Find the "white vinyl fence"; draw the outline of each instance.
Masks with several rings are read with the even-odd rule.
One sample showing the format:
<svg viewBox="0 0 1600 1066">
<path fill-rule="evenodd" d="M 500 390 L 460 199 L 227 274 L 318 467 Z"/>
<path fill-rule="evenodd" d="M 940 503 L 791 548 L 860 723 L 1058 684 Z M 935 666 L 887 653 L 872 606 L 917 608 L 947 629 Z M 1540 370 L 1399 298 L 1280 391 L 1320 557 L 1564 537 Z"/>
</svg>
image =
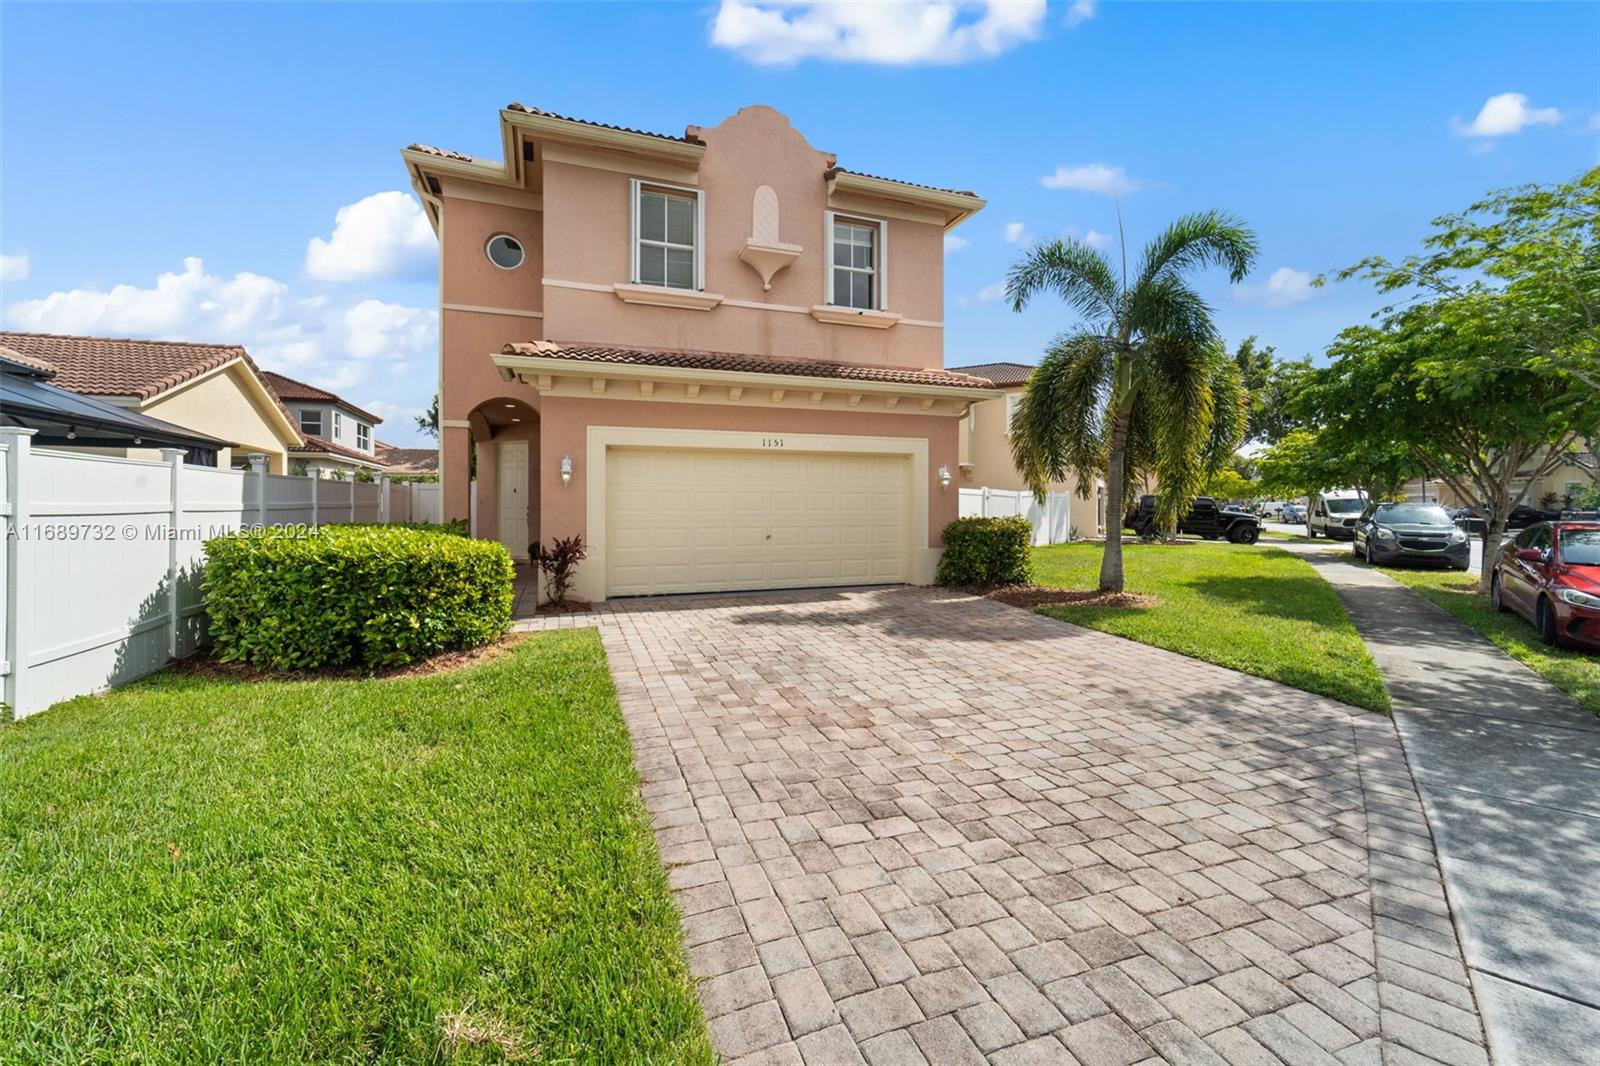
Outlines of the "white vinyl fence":
<svg viewBox="0 0 1600 1066">
<path fill-rule="evenodd" d="M 248 472 L 184 465 L 180 450 L 164 450 L 165 461 L 142 461 L 31 447 L 32 431 L 0 426 L 0 510 L 6 534 L 4 566 L 0 570 L 0 670 L 4 684 L 1 699 L 17 718 L 32 714 L 60 700 L 129 682 L 195 650 L 205 639 L 205 616 L 200 586 L 204 540 L 251 525 L 439 520 L 439 485 L 345 482 L 268 474 L 262 456 Z"/>
<path fill-rule="evenodd" d="M 988 488 L 959 489 L 959 513 L 961 517 L 1002 517 L 1018 515 L 1026 518 L 1034 529 L 1034 546 L 1068 543 L 1072 531 L 1070 520 L 1070 498 L 1068 493 L 1050 493 L 1042 506 L 1037 502 L 1032 493 L 1024 491 L 996 490 Z"/>
</svg>

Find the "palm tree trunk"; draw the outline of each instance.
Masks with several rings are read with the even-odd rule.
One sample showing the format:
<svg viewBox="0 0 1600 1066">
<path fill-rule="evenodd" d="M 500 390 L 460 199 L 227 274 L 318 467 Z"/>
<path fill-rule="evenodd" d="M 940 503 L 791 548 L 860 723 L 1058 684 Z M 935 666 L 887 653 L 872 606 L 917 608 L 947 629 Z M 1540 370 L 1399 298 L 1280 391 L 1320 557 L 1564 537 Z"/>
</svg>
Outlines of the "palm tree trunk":
<svg viewBox="0 0 1600 1066">
<path fill-rule="evenodd" d="M 1124 590 L 1124 572 L 1122 542 L 1122 528 L 1124 516 L 1123 489 L 1125 478 L 1127 436 L 1131 419 L 1131 397 L 1121 396 L 1117 402 L 1117 407 L 1113 417 L 1107 469 L 1107 530 L 1099 581 L 1099 591 L 1119 593 Z"/>
</svg>

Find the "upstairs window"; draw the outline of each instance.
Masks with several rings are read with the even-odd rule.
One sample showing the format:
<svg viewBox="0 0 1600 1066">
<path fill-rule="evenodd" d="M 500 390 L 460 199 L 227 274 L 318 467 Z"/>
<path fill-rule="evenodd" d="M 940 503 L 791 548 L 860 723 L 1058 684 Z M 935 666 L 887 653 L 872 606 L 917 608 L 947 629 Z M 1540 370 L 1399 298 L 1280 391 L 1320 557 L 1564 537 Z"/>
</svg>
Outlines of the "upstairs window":
<svg viewBox="0 0 1600 1066">
<path fill-rule="evenodd" d="M 703 264 L 700 249 L 703 244 L 703 223 L 702 194 L 697 190 L 655 185 L 633 181 L 633 283 L 689 290 L 704 288 Z"/>
<path fill-rule="evenodd" d="M 1005 433 L 1012 433 L 1014 417 L 1022 401 L 1022 393 L 1006 394 L 1005 401 Z"/>
<path fill-rule="evenodd" d="M 356 437 L 357 445 L 360 450 L 367 451 L 371 451 L 371 427 L 364 423 L 358 422 L 356 425 Z"/>
<path fill-rule="evenodd" d="M 881 221 L 828 214 L 829 266 L 827 302 L 832 305 L 862 310 L 882 310 L 885 306 L 884 248 L 885 242 L 885 225 Z"/>
<path fill-rule="evenodd" d="M 321 410 L 301 410 L 299 417 L 299 426 L 302 434 L 321 437 L 323 435 Z"/>
<path fill-rule="evenodd" d="M 333 435 L 333 439 L 338 440 L 343 434 L 343 420 L 340 412 L 336 411 L 332 415 Z"/>
</svg>

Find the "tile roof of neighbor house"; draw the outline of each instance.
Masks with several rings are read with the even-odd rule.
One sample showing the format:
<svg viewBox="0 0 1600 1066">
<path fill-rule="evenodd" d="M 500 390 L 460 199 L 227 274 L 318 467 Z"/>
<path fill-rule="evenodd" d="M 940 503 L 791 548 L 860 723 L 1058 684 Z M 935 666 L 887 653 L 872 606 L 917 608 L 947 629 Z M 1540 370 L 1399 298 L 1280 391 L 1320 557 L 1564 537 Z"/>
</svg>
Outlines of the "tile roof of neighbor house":
<svg viewBox="0 0 1600 1066">
<path fill-rule="evenodd" d="M 920 369 L 852 364 L 745 354 L 696 351 L 645 350 L 576 343 L 566 344 L 543 341 L 506 344 L 502 354 L 578 361 L 799 376 L 916 385 L 991 388 L 993 384 L 985 378 L 939 369 Z"/>
<path fill-rule="evenodd" d="M 1011 362 L 993 362 L 949 368 L 953 371 L 989 379 L 997 387 L 1010 387 L 1026 384 L 1036 366 Z"/>
<path fill-rule="evenodd" d="M 825 177 L 830 177 L 835 173 L 846 173 L 860 177 L 933 191 L 968 197 L 977 197 L 974 191 L 935 186 L 872 174 L 835 165 L 825 172 Z"/>
<path fill-rule="evenodd" d="M 289 453 L 297 455 L 313 454 L 318 455 L 329 455 L 339 458 L 344 458 L 380 466 L 387 466 L 385 459 L 309 434 L 303 434 L 305 443 L 301 445 L 289 447 Z"/>
<path fill-rule="evenodd" d="M 514 111 L 616 131 L 684 143 L 703 145 L 704 140 L 688 134 L 677 136 L 642 130 L 563 115 L 529 106 L 514 101 L 506 105 L 505 110 Z"/>
<path fill-rule="evenodd" d="M 52 384 L 81 394 L 131 396 L 146 401 L 186 381 L 239 358 L 256 368 L 243 346 L 64 335 L 0 332 L 0 343 L 40 362 L 56 372 Z"/>
<path fill-rule="evenodd" d="M 274 393 L 283 401 L 314 402 L 325 402 L 341 406 L 374 424 L 382 423 L 382 419 L 354 405 L 334 393 L 273 371 L 263 371 L 262 376 Z"/>
<path fill-rule="evenodd" d="M 55 367 L 46 360 L 20 352 L 6 345 L 0 344 L 0 359 L 4 359 L 21 366 L 51 376 L 55 375 Z"/>
<path fill-rule="evenodd" d="M 376 452 L 389 466 L 391 473 L 433 473 L 438 471 L 439 450 L 435 448 L 403 448 L 390 445 L 382 441 L 375 441 Z"/>
</svg>

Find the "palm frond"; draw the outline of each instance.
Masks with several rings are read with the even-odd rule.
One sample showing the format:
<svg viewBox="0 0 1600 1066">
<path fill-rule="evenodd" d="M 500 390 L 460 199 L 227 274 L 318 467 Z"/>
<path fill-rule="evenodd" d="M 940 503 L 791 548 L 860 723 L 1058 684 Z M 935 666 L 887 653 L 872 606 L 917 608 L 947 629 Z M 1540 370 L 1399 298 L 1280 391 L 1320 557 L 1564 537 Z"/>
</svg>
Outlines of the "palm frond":
<svg viewBox="0 0 1600 1066">
<path fill-rule="evenodd" d="M 1141 284 L 1163 277 L 1180 275 L 1188 270 L 1213 266 L 1225 266 L 1232 282 L 1238 282 L 1248 274 L 1258 255 L 1258 242 L 1254 233 L 1239 219 L 1228 213 L 1212 210 L 1181 216 L 1145 248 L 1139 278 Z"/>
<path fill-rule="evenodd" d="M 1226 351 L 1218 347 L 1213 350 L 1211 361 L 1212 425 L 1204 459 L 1204 476 L 1209 480 L 1227 466 L 1244 440 L 1248 420 L 1249 394 L 1238 366 L 1228 357 Z"/>
<path fill-rule="evenodd" d="M 1125 323 L 1130 335 L 1141 335 L 1146 338 L 1162 338 L 1201 347 L 1214 346 L 1219 339 L 1212 317 L 1212 309 L 1201 296 L 1176 275 L 1168 275 L 1141 283 L 1127 294 Z"/>
<path fill-rule="evenodd" d="M 1204 486 L 1213 419 L 1213 348 L 1176 340 L 1157 339 L 1147 345 L 1147 357 L 1141 360 L 1141 397 L 1150 426 L 1157 482 L 1156 521 L 1163 529 L 1172 529 Z"/>
<path fill-rule="evenodd" d="M 1110 263 L 1103 253 L 1077 240 L 1068 238 L 1033 245 L 1009 270 L 1005 287 L 1006 298 L 1014 311 L 1021 311 L 1033 296 L 1042 291 L 1054 292 L 1092 325 L 1103 324 L 1115 314 L 1119 287 Z"/>
<path fill-rule="evenodd" d="M 1103 433 L 1103 417 L 1110 391 L 1116 353 L 1104 337 L 1087 333 L 1058 336 L 1031 377 L 1012 420 L 1011 447 L 1016 468 L 1021 472 L 1038 500 L 1043 501 L 1051 483 L 1064 481 L 1069 471 L 1076 475 L 1080 486 L 1091 485 L 1104 468 L 1106 443 Z"/>
</svg>

